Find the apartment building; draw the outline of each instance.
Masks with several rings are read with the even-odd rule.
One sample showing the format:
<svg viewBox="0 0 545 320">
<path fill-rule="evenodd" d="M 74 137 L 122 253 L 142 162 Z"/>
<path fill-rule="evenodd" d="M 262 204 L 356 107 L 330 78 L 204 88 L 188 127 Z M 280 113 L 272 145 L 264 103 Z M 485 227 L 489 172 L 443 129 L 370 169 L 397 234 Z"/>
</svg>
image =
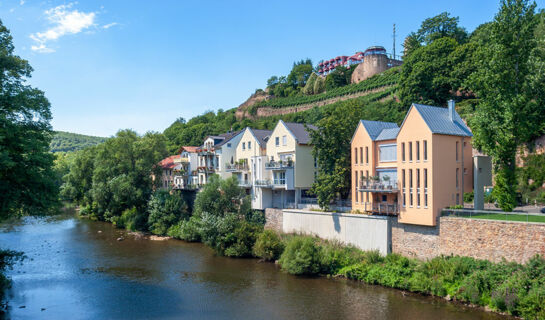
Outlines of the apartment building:
<svg viewBox="0 0 545 320">
<path fill-rule="evenodd" d="M 458 204 L 463 204 L 463 192 L 471 192 L 473 183 L 471 132 L 455 110 L 454 101 L 449 101 L 449 108 L 412 104 L 401 126 L 394 123 L 361 120 L 351 142 L 352 201 L 354 211 L 367 212 L 375 214 L 398 214 L 400 223 L 435 226 L 443 208 Z"/>
<path fill-rule="evenodd" d="M 174 155 L 166 158 L 160 161 L 159 164 L 162 170 L 160 179 L 159 188 L 164 189 L 168 189 L 176 187 L 176 183 L 180 181 L 175 180 L 175 178 L 183 169 L 181 164 L 179 160 L 181 155 Z M 151 179 L 155 181 L 156 178 L 153 174 Z"/>
<path fill-rule="evenodd" d="M 179 151 L 180 155 L 178 161 L 180 162 L 181 168 L 178 173 L 174 177 L 174 187 L 177 189 L 196 189 L 198 185 L 198 174 L 197 170 L 198 162 L 198 151 L 199 147 L 193 146 L 182 146 Z"/>
<path fill-rule="evenodd" d="M 280 119 L 271 134 L 266 146 L 266 161 L 264 164 L 264 172 L 260 175 L 263 178 L 255 180 L 256 192 L 260 194 L 260 203 L 255 203 L 254 208 L 259 209 L 270 207 L 278 208 L 295 207 L 302 202 L 302 198 L 309 198 L 308 191 L 314 182 L 316 174 L 316 163 L 312 154 L 312 148 L 310 144 L 310 136 L 304 124 L 294 123 L 286 123 Z M 308 127 L 315 128 L 313 125 Z"/>
<path fill-rule="evenodd" d="M 225 159 L 229 162 L 234 161 L 234 154 L 236 149 L 236 145 L 241 137 L 241 131 L 224 133 L 216 136 L 207 136 L 204 141 L 203 145 L 198 150 L 198 165 L 197 169 L 198 175 L 198 180 L 200 185 L 206 184 L 209 177 L 213 174 L 219 174 L 222 178 L 226 178 L 231 175 L 225 171 L 227 163 L 225 163 Z"/>
</svg>

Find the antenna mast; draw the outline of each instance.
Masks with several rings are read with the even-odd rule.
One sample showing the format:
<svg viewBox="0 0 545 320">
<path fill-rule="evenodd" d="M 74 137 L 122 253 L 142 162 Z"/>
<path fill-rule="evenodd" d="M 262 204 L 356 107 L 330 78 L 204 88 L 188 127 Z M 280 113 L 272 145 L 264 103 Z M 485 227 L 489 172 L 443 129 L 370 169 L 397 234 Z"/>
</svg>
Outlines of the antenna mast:
<svg viewBox="0 0 545 320">
<path fill-rule="evenodd" d="M 396 59 L 396 42 L 395 44 L 396 38 L 396 25 L 394 22 L 393 27 L 393 59 Z"/>
</svg>

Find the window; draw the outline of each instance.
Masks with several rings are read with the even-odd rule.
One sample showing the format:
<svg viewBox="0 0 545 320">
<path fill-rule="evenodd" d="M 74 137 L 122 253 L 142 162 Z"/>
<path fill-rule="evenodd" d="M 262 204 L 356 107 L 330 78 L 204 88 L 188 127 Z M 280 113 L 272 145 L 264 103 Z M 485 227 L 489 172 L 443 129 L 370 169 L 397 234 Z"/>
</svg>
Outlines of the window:
<svg viewBox="0 0 545 320">
<path fill-rule="evenodd" d="M 358 193 L 357 191 L 359 187 L 358 184 L 358 171 L 355 171 L 355 202 L 358 203 Z"/>
<path fill-rule="evenodd" d="M 280 142 L 279 144 L 279 137 L 275 137 L 275 145 L 278 146 L 279 146 Z"/>
<path fill-rule="evenodd" d="M 387 195 L 382 195 L 382 202 L 387 202 Z"/>
<path fill-rule="evenodd" d="M 368 147 L 365 147 L 365 154 L 366 160 L 366 164 L 369 164 L 369 156 Z"/>
<path fill-rule="evenodd" d="M 426 161 L 427 161 L 427 140 L 424 140 L 423 143 L 423 160 Z"/>
<path fill-rule="evenodd" d="M 402 161 L 405 162 L 405 144 L 404 141 L 401 145 Z"/>
<path fill-rule="evenodd" d="M 412 153 L 412 142 L 409 142 L 409 151 L 408 149 L 409 155 L 409 161 L 412 161 L 413 160 Z"/>
<path fill-rule="evenodd" d="M 409 204 L 411 208 L 413 205 L 413 180 L 412 169 L 409 169 L 409 191 L 410 193 Z"/>
<path fill-rule="evenodd" d="M 424 176 L 423 180 L 424 186 L 424 207 L 426 207 L 427 209 L 428 203 L 428 174 L 427 169 L 424 169 Z"/>
<path fill-rule="evenodd" d="M 420 207 L 420 169 L 416 169 L 416 188 L 417 192 L 416 195 L 417 203 L 417 207 Z"/>
<path fill-rule="evenodd" d="M 248 149 L 251 150 L 251 141 L 249 141 L 248 144 Z"/>
<path fill-rule="evenodd" d="M 355 164 L 358 164 L 358 157 L 357 148 L 354 148 L 354 154 Z"/>
<path fill-rule="evenodd" d="M 460 142 L 456 141 L 456 161 L 459 161 L 459 150 L 458 152 L 459 147 L 459 143 Z"/>
<path fill-rule="evenodd" d="M 456 187 L 458 190 L 459 186 L 459 168 L 456 168 Z"/>
<path fill-rule="evenodd" d="M 389 144 L 385 145 L 380 145 L 379 148 L 379 161 L 384 162 L 396 161 L 397 160 L 396 151 L 396 145 L 394 144 Z"/>
<path fill-rule="evenodd" d="M 416 141 L 416 161 L 420 161 L 420 142 L 418 141 Z"/>
<path fill-rule="evenodd" d="M 360 147 L 360 164 L 363 164 L 363 147 Z"/>
<path fill-rule="evenodd" d="M 275 186 L 276 185 L 284 185 L 286 184 L 285 175 L 285 171 L 280 171 L 278 172 L 274 172 L 273 177 Z"/>
<path fill-rule="evenodd" d="M 460 203 L 460 194 L 458 193 L 456 193 L 456 205 L 459 205 Z"/>
<path fill-rule="evenodd" d="M 285 135 L 283 136 L 282 137 L 282 145 L 285 146 L 287 145 L 287 136 Z"/>
<path fill-rule="evenodd" d="M 405 173 L 405 169 L 402 169 L 402 183 L 403 201 L 403 207 L 407 206 L 406 205 L 406 186 Z"/>
<path fill-rule="evenodd" d="M 232 146 L 231 143 L 227 143 L 227 147 L 230 148 Z"/>
<path fill-rule="evenodd" d="M 246 145 L 244 141 L 242 144 L 242 150 L 245 150 L 246 149 Z"/>
</svg>

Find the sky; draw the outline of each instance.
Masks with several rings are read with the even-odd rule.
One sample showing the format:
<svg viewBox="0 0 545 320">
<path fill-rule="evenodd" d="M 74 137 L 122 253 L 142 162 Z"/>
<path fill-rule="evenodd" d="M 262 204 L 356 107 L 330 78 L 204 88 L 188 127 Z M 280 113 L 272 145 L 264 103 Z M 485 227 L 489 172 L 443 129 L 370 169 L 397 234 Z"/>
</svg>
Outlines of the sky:
<svg viewBox="0 0 545 320">
<path fill-rule="evenodd" d="M 407 34 L 418 29 L 423 20 L 445 11 L 459 17 L 461 25 L 471 32 L 481 23 L 492 20 L 499 7 L 499 0 L 351 1 L 226 1 L 158 1 L 116 0 L 54 1 L 12 0 L 0 2 L 0 19 L 13 35 L 16 54 L 29 61 L 35 72 L 28 83 L 44 91 L 52 106 L 52 125 L 54 130 L 101 136 L 113 136 L 118 130 L 129 128 L 142 134 L 148 131 L 162 131 L 180 117 L 187 119 L 211 110 L 235 108 L 243 102 L 258 88 L 264 88 L 270 75 L 288 75 L 294 61 L 309 57 L 314 63 L 340 55 L 349 55 L 373 45 L 382 45 L 391 53 L 393 46 L 392 27 L 396 24 L 396 54 L 401 53 L 403 40 Z M 545 0 L 539 0 L 537 8 L 544 8 Z"/>
</svg>

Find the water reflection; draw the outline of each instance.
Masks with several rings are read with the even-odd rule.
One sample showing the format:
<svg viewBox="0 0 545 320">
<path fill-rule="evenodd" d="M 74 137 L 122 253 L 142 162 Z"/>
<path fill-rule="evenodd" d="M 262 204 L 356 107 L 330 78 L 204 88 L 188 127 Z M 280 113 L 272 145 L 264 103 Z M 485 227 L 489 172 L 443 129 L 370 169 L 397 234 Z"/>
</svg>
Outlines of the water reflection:
<svg viewBox="0 0 545 320">
<path fill-rule="evenodd" d="M 68 216 L 52 218 L 27 219 L 22 223 L 13 223 L 2 226 L 0 236 L 2 247 L 24 251 L 29 258 L 10 273 L 15 281 L 9 297 L 11 307 L 8 317 L 22 319 L 230 319 L 419 319 L 500 319 L 500 316 L 430 298 L 413 295 L 404 295 L 399 291 L 361 284 L 353 281 L 294 277 L 279 271 L 276 265 L 251 259 L 232 259 L 215 256 L 211 250 L 202 245 L 173 240 L 165 241 L 152 241 L 139 239 L 106 223 L 78 220 Z M 125 241 L 116 241 L 122 235 Z"/>
</svg>

